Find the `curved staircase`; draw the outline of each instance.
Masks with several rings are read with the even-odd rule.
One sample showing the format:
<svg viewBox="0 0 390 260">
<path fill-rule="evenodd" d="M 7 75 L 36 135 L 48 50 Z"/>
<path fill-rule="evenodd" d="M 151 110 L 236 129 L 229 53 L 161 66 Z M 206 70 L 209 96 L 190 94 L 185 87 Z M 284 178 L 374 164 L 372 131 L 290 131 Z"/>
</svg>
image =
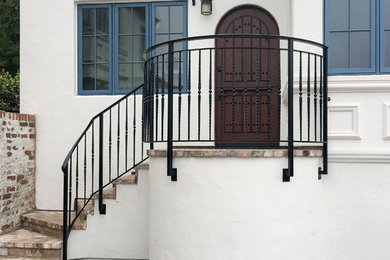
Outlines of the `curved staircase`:
<svg viewBox="0 0 390 260">
<path fill-rule="evenodd" d="M 12 232 L 0 236 L 0 259 L 61 259 L 62 243 L 62 231 L 63 211 L 51 211 L 35 210 L 21 215 L 20 219 L 21 221 L 20 228 Z M 117 185 L 136 185 L 138 181 L 139 170 L 148 170 L 148 164 L 144 163 L 135 168 L 135 170 L 128 175 L 125 175 L 113 182 L 111 186 L 105 189 L 103 195 L 104 200 L 117 200 Z M 88 217 L 92 217 L 95 213 L 95 202 L 99 196 L 94 196 L 92 200 L 84 207 L 82 214 L 77 220 L 72 228 L 75 230 L 86 230 Z M 79 199 L 78 208 L 83 205 L 85 199 Z"/>
</svg>

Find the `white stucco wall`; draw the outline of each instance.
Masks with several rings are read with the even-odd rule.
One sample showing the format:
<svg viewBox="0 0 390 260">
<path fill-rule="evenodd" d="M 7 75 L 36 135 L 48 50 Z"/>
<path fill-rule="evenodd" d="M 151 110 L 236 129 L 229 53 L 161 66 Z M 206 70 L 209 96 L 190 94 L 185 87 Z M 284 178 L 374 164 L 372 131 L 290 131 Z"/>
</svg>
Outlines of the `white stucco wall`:
<svg viewBox="0 0 390 260">
<path fill-rule="evenodd" d="M 178 170 L 178 182 L 171 182 L 165 173 L 166 158 L 152 157 L 150 161 L 150 185 L 149 252 L 150 259 L 233 259 L 308 259 L 338 260 L 345 259 L 387 259 L 390 252 L 390 242 L 387 237 L 390 230 L 388 218 L 390 211 L 389 195 L 390 173 L 389 165 L 377 164 L 374 172 L 371 164 L 330 164 L 330 175 L 324 176 L 322 180 L 317 180 L 318 159 L 308 158 L 296 158 L 295 174 L 290 183 L 281 183 L 281 168 L 287 164 L 287 158 L 251 158 L 174 158 L 174 165 Z"/>
<path fill-rule="evenodd" d="M 70 235 L 68 242 L 68 250 L 69 259 L 91 258 L 122 259 L 149 259 L 148 254 L 148 240 L 149 234 L 148 230 L 149 198 L 149 183 L 147 170 L 139 170 L 138 180 L 138 184 L 134 185 L 117 185 L 117 196 L 115 200 L 110 199 L 104 200 L 107 210 L 106 215 L 100 215 L 98 209 L 98 202 L 96 199 L 95 208 L 95 215 L 87 215 L 87 226 L 86 230 L 73 230 Z"/>
<path fill-rule="evenodd" d="M 62 174 L 59 168 L 66 154 L 91 117 L 120 97 L 117 96 L 77 96 L 76 29 L 77 25 L 76 16 L 78 3 L 102 3 L 106 1 L 80 1 L 66 0 L 62 1 L 38 0 L 33 1 L 21 0 L 21 112 L 37 114 L 37 155 L 36 204 L 39 209 L 61 209 L 62 198 Z M 387 75 L 373 76 L 346 76 L 330 77 L 329 90 L 332 100 L 329 104 L 331 110 L 329 115 L 330 125 L 330 156 L 338 161 L 390 162 L 390 143 L 390 77 Z M 252 4 L 259 5 L 268 10 L 278 22 L 281 34 L 305 38 L 321 42 L 323 38 L 322 21 L 323 23 L 322 0 L 294 0 L 276 1 L 272 0 L 252 1 L 228 0 L 230 1 L 213 1 L 213 14 L 209 16 L 201 16 L 199 0 L 194 7 L 189 0 L 188 9 L 188 36 L 209 34 L 213 34 L 219 19 L 228 11 L 239 4 Z"/>
</svg>

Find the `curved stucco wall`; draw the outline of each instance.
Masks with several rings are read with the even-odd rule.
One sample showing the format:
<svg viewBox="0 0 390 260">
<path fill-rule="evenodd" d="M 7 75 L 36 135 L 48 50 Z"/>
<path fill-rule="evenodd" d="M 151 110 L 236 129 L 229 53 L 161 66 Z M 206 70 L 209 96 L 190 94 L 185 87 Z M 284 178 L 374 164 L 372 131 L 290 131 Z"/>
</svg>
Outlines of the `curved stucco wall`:
<svg viewBox="0 0 390 260">
<path fill-rule="evenodd" d="M 149 256 L 152 260 L 179 259 L 229 260 L 244 259 L 269 259 L 284 260 L 297 259 L 344 260 L 348 259 L 361 260 L 371 259 L 382 260 L 388 259 L 390 252 L 390 243 L 388 236 L 390 229 L 388 218 L 390 211 L 390 190 L 386 187 L 390 186 L 389 166 L 385 164 L 377 164 L 374 172 L 370 164 L 330 164 L 329 175 L 317 180 L 317 168 L 320 160 L 313 158 L 295 158 L 295 175 L 288 184 L 281 181 L 281 169 L 287 165 L 287 158 L 174 158 L 174 165 L 178 170 L 178 182 L 172 182 L 166 175 L 166 158 L 153 157 L 150 159 Z"/>
</svg>

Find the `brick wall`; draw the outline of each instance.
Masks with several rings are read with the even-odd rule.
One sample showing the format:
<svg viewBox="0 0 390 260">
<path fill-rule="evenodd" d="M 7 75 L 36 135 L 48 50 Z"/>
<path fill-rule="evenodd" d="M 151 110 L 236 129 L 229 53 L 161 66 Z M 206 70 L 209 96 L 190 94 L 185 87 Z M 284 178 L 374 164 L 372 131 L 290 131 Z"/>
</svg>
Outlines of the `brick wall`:
<svg viewBox="0 0 390 260">
<path fill-rule="evenodd" d="M 36 133 L 35 126 L 35 116 L 25 114 L 11 113 L 0 111 L 0 203 L 0 234 L 10 231 L 18 227 L 20 220 L 20 215 L 35 208 L 35 137 Z"/>
</svg>

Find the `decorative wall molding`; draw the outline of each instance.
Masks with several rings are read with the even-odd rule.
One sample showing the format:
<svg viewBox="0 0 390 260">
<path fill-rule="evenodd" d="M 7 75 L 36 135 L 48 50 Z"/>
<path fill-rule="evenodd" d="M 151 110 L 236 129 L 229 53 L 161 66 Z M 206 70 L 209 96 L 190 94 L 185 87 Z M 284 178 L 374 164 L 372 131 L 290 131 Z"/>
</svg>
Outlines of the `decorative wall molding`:
<svg viewBox="0 0 390 260">
<path fill-rule="evenodd" d="M 390 151 L 386 153 L 370 152 L 343 152 L 339 151 L 341 152 L 329 152 L 329 162 L 332 163 L 390 163 Z"/>
<path fill-rule="evenodd" d="M 388 102 L 384 102 L 383 105 L 383 111 L 382 116 L 383 116 L 382 120 L 383 130 L 383 139 L 386 140 L 390 140 L 390 103 Z"/>
<path fill-rule="evenodd" d="M 334 131 L 333 133 L 331 127 L 329 130 L 329 139 L 332 140 L 361 140 L 361 137 L 359 136 L 358 129 L 358 108 L 359 104 L 344 104 L 342 105 L 333 105 L 328 107 L 329 115 L 329 120 L 332 120 L 332 113 L 341 113 L 350 114 L 351 119 L 350 117 L 351 124 L 349 129 L 345 129 L 345 131 Z"/>
<path fill-rule="evenodd" d="M 328 76 L 328 93 L 390 93 L 390 75 L 355 75 L 351 76 Z M 298 94 L 299 88 L 299 81 L 296 77 L 294 80 L 294 92 Z M 302 82 L 304 89 L 307 84 L 307 78 L 303 78 Z"/>
</svg>

